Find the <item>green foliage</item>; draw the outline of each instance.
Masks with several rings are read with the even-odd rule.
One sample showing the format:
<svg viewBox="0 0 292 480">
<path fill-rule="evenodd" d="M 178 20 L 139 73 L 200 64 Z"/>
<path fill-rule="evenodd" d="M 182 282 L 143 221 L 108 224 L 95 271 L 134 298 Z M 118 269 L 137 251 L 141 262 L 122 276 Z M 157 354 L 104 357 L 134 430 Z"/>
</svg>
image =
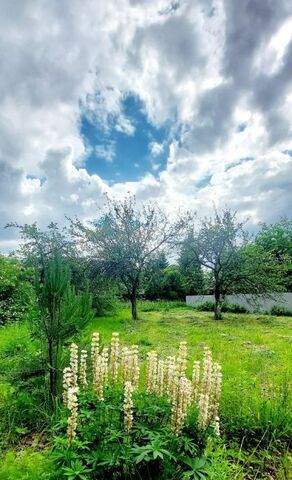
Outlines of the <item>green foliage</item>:
<svg viewBox="0 0 292 480">
<path fill-rule="evenodd" d="M 30 449 L 15 452 L 10 450 L 0 460 L 0 476 L 1 480 L 43 480 L 51 478 L 51 465 L 44 454 Z"/>
<path fill-rule="evenodd" d="M 149 312 L 154 311 L 152 312 L 163 311 L 170 311 L 177 308 L 182 309 L 193 309 L 187 305 L 186 305 L 185 301 L 173 301 L 165 300 L 153 301 L 149 301 L 145 300 L 147 301 L 140 301 L 139 304 L 139 309 L 143 312 Z"/>
<path fill-rule="evenodd" d="M 171 300 L 185 300 L 185 291 L 184 280 L 179 267 L 176 265 L 170 265 L 164 270 L 161 288 L 161 298 Z"/>
<path fill-rule="evenodd" d="M 42 232 L 35 223 L 31 225 L 12 225 L 18 228 L 24 241 L 20 251 L 25 263 L 33 268 L 38 309 L 34 324 L 33 334 L 41 340 L 43 346 L 44 362 L 48 377 L 50 399 L 53 405 L 59 392 L 61 375 L 63 344 L 75 333 L 85 326 L 94 316 L 92 308 L 92 297 L 82 284 L 81 292 L 77 292 L 72 284 L 71 266 L 75 265 L 75 276 L 82 276 L 82 263 L 74 262 L 75 252 L 72 243 L 64 230 L 59 230 L 57 224 L 52 223 Z"/>
<path fill-rule="evenodd" d="M 222 305 L 225 295 L 234 293 L 247 294 L 253 293 L 256 303 L 256 295 L 261 294 L 270 298 L 274 292 L 283 290 L 284 273 L 286 268 L 283 262 L 277 261 L 272 253 L 266 250 L 259 244 L 253 242 L 243 227 L 243 223 L 237 222 L 236 213 L 225 208 L 221 213 L 215 212 L 214 218 L 201 219 L 199 232 L 195 235 L 191 230 L 192 242 L 190 246 L 198 263 L 210 272 L 215 301 L 214 312 L 214 318 L 218 320 L 222 318 Z"/>
<path fill-rule="evenodd" d="M 73 480 L 81 478 L 96 479 L 117 479 L 156 478 L 167 480 L 178 478 L 203 478 L 205 462 L 203 452 L 206 441 L 206 436 L 199 436 L 196 426 L 192 423 L 184 433 L 176 437 L 172 433 L 169 428 L 170 406 L 166 399 L 142 393 L 134 393 L 134 425 L 130 434 L 125 433 L 123 423 L 122 407 L 123 399 L 122 392 L 117 388 L 106 392 L 104 402 L 97 401 L 90 392 L 83 393 L 80 399 L 78 433 L 77 440 L 70 446 L 66 437 L 66 419 L 62 420 L 56 432 L 55 445 L 52 456 L 56 466 L 56 478 L 61 478 L 65 475 Z"/>
<path fill-rule="evenodd" d="M 215 322 L 210 313 L 197 311 L 181 302 L 141 302 L 139 307 L 143 321 L 135 323 L 130 322 L 130 309 L 124 306 L 114 315 L 92 319 L 79 334 L 82 346 L 88 348 L 92 332 L 97 330 L 101 332 L 103 342 L 109 342 L 112 331 L 120 331 L 122 340 L 140 345 L 141 359 L 145 358 L 147 351 L 154 346 L 167 355 L 174 354 L 173 343 L 180 339 L 188 340 L 190 355 L 200 359 L 201 345 L 208 344 L 223 367 L 223 389 L 220 410 L 222 442 L 207 446 L 207 451 L 202 455 L 202 447 L 194 432 L 185 431 L 178 441 L 184 444 L 184 457 L 207 457 L 211 459 L 204 467 L 208 473 L 207 478 L 213 480 L 251 480 L 255 478 L 271 478 L 287 480 L 291 469 L 291 458 L 287 450 L 292 435 L 291 416 L 291 394 L 289 390 L 289 371 L 292 360 L 291 351 L 291 323 L 289 318 L 260 315 L 226 313 L 222 322 Z M 125 447 L 127 440 L 121 432 L 121 393 L 110 401 L 112 408 L 104 410 L 97 408 L 95 398 L 82 399 L 82 425 L 77 435 L 84 435 L 84 444 L 82 438 L 70 449 L 65 438 L 66 420 L 65 416 L 51 434 L 50 429 L 45 435 L 51 444 L 51 436 L 57 436 L 54 452 L 55 465 L 50 468 L 52 478 L 65 479 L 62 467 L 78 472 L 80 461 L 84 468 L 103 468 L 107 479 L 111 478 L 108 472 L 113 468 L 120 476 L 125 464 L 131 463 L 136 468 L 131 444 Z M 56 425 L 56 418 L 49 418 L 41 388 L 42 378 L 23 379 L 18 375 L 2 373 L 0 377 L 0 415 L 1 447 L 6 449 L 8 442 L 21 442 L 26 445 L 50 424 Z M 39 360 L 39 341 L 31 336 L 26 322 L 8 324 L 0 329 L 0 358 L 1 370 L 23 371 L 29 369 L 30 358 L 33 369 Z M 138 446 L 150 446 L 154 439 L 148 435 L 149 431 L 160 435 L 159 448 L 164 448 L 175 456 L 178 448 L 171 445 L 164 429 L 157 425 L 157 415 L 162 418 L 162 412 L 169 416 L 164 405 L 155 398 L 135 397 L 135 415 L 140 426 L 136 435 L 144 435 L 142 427 L 147 428 L 143 440 L 136 442 Z M 159 459 L 138 463 L 138 468 L 143 468 L 147 479 L 147 465 L 152 468 L 152 462 L 163 462 L 166 478 L 183 478 L 181 470 L 175 470 L 176 462 L 165 454 L 163 461 Z M 20 478 L 26 467 L 22 467 L 18 455 L 14 454 L 9 463 L 11 478 Z M 6 461 L 0 460 L 0 478 L 7 480 Z M 90 451 L 98 435 L 98 445 L 106 444 L 106 451 Z M 113 430 L 111 416 L 118 419 Z M 198 453 L 191 452 L 194 446 L 200 449 Z M 38 475 L 41 480 L 43 475 L 35 468 Z M 155 479 L 162 471 L 156 470 Z M 145 416 L 136 415 L 143 410 Z M 30 471 L 28 478 L 35 479 Z M 189 469 L 185 464 L 184 473 Z M 86 472 L 87 478 L 93 473 Z M 59 471 L 57 475 L 56 463 Z"/>
<path fill-rule="evenodd" d="M 145 299 L 150 300 L 156 300 L 162 298 L 161 292 L 163 287 L 164 274 L 164 270 L 168 267 L 168 263 L 164 251 L 152 257 L 148 262 L 147 262 L 143 276 L 142 283 L 143 295 Z"/>
<path fill-rule="evenodd" d="M 121 201 L 107 199 L 106 209 L 92 224 L 91 228 L 86 227 L 83 223 L 77 220 L 71 222 L 73 235 L 77 241 L 82 241 L 82 247 L 87 246 L 88 252 L 97 264 L 100 271 L 106 275 L 122 283 L 132 307 L 132 317 L 135 321 L 138 317 L 137 310 L 137 300 L 142 284 L 143 277 L 148 265 L 161 249 L 177 240 L 179 234 L 185 226 L 185 220 L 180 220 L 172 224 L 166 215 L 156 204 L 150 203 L 139 206 L 136 201 L 135 197 L 128 196 Z"/>
<path fill-rule="evenodd" d="M 221 311 L 223 312 L 236 313 L 248 313 L 246 308 L 244 306 L 223 302 L 225 303 L 222 303 Z M 210 312 L 214 311 L 214 302 L 210 301 L 206 301 L 195 305 L 193 308 L 198 311 L 206 311 Z"/>
<path fill-rule="evenodd" d="M 0 325 L 4 325 L 8 322 L 13 321 L 22 320 L 26 318 L 35 316 L 35 294 L 33 286 L 33 273 L 31 269 L 25 267 L 21 262 L 11 258 L 7 258 L 0 255 Z"/>
<path fill-rule="evenodd" d="M 63 257 L 57 251 L 53 251 L 51 255 L 44 260 L 42 267 L 42 279 L 39 279 L 37 293 L 40 310 L 37 325 L 36 335 L 45 342 L 46 348 L 46 357 L 49 368 L 49 390 L 53 399 L 58 395 L 60 386 L 62 359 L 62 346 L 67 339 L 77 332 L 84 328 L 87 323 L 94 318 L 94 313 L 91 307 L 92 303 L 91 295 L 87 292 L 76 293 L 74 288 L 70 284 L 70 271 Z"/>
<path fill-rule="evenodd" d="M 183 279 L 185 294 L 188 295 L 196 295 L 204 293 L 206 288 L 204 274 L 202 270 L 201 265 L 193 251 L 194 236 L 191 231 L 187 236 L 182 243 L 181 247 L 178 261 L 181 273 Z"/>
<path fill-rule="evenodd" d="M 260 246 L 265 251 L 273 255 L 276 259 L 284 268 L 285 284 L 289 292 L 292 291 L 292 221 L 285 217 L 275 224 L 262 224 L 262 228 L 256 237 L 256 244 Z"/>
<path fill-rule="evenodd" d="M 292 311 L 283 306 L 279 305 L 274 305 L 271 310 L 271 314 L 277 316 L 287 316 L 291 317 L 292 315 Z"/>
</svg>

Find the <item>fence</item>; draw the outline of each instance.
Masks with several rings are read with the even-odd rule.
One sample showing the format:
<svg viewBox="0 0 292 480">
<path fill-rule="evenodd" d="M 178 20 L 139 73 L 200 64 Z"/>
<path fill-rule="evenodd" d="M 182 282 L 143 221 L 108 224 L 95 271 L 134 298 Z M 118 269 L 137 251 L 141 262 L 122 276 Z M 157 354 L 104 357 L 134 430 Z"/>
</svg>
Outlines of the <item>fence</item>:
<svg viewBox="0 0 292 480">
<path fill-rule="evenodd" d="M 225 301 L 230 304 L 234 304 L 239 305 L 245 307 L 247 311 L 251 313 L 260 312 L 270 312 L 274 306 L 280 306 L 292 311 L 292 293 L 283 293 L 281 294 L 275 293 L 271 296 L 274 298 L 267 298 L 262 295 L 228 295 L 225 297 Z M 195 306 L 202 303 L 206 301 L 214 302 L 214 295 L 191 295 L 186 297 L 186 304 L 190 306 Z"/>
</svg>

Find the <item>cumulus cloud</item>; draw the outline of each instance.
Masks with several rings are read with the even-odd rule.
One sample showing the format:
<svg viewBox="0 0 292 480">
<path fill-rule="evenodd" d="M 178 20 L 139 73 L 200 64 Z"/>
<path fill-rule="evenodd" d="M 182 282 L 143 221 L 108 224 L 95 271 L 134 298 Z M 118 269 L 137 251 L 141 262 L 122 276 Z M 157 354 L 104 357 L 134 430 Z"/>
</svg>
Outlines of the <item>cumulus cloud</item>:
<svg viewBox="0 0 292 480">
<path fill-rule="evenodd" d="M 71 0 L 67 6 L 57 0 L 34 2 L 4 0 L 1 5 L 0 30 L 0 205 L 1 249 L 9 249 L 16 241 L 15 234 L 2 228 L 8 221 L 31 222 L 37 220 L 43 226 L 51 221 L 63 222 L 64 214 L 77 215 L 84 219 L 93 217 L 105 191 L 114 196 L 122 196 L 131 190 L 139 200 L 156 199 L 171 213 L 179 206 L 196 208 L 202 213 L 209 213 L 214 200 L 217 205 L 229 204 L 251 218 L 251 225 L 261 221 L 274 221 L 281 215 L 290 214 L 291 173 L 292 77 L 292 9 L 290 0 L 258 0 L 239 2 L 228 0 L 191 1 L 149 0 L 109 0 L 103 3 L 90 0 Z M 140 99 L 148 121 L 158 128 L 168 125 L 170 132 L 168 138 L 169 154 L 163 170 L 155 159 L 164 151 L 164 144 L 151 139 L 149 150 L 153 158 L 152 170 L 135 182 L 118 182 L 110 186 L 104 179 L 87 171 L 86 160 L 93 148 L 99 157 L 112 162 L 116 154 L 111 132 L 116 131 L 133 137 L 139 126 L 124 113 L 123 102 L 129 93 Z M 109 140 L 107 144 L 88 145 L 80 132 L 82 115 L 105 131 Z"/>
</svg>

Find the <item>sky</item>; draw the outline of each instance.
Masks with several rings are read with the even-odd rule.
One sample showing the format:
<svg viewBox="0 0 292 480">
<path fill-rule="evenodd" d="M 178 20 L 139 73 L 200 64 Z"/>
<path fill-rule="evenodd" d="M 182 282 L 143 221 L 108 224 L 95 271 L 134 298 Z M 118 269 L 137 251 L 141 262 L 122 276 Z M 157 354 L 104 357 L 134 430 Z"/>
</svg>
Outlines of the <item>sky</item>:
<svg viewBox="0 0 292 480">
<path fill-rule="evenodd" d="M 0 0 L 0 253 L 15 249 L 18 242 L 17 231 L 3 228 L 9 222 L 28 223 L 37 222 L 43 228 L 53 220 L 63 226 L 65 216 L 76 216 L 85 221 L 94 218 L 107 193 L 112 198 L 122 198 L 129 193 L 136 195 L 138 202 L 155 201 L 171 215 L 182 209 L 194 209 L 202 216 L 211 214 L 214 203 L 218 208 L 231 207 L 242 218 L 249 218 L 249 228 L 254 229 L 261 222 L 275 223 L 281 216 L 291 217 L 292 163 L 292 0 L 108 0 L 104 2 L 97 0 Z"/>
</svg>

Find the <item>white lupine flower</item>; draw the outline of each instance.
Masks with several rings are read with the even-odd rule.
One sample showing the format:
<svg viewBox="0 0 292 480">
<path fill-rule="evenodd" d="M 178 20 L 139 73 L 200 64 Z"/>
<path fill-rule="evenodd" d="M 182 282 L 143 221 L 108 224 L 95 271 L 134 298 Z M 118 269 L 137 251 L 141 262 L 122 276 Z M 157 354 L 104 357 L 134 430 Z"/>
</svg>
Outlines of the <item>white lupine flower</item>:
<svg viewBox="0 0 292 480">
<path fill-rule="evenodd" d="M 187 362 L 187 343 L 188 342 L 184 341 L 180 343 L 177 360 L 176 362 L 177 364 L 178 376 L 181 377 L 185 375 L 186 374 Z"/>
<path fill-rule="evenodd" d="M 198 397 L 199 390 L 200 384 L 200 363 L 199 361 L 195 361 L 193 364 L 192 379 L 193 397 L 194 401 L 196 401 Z"/>
<path fill-rule="evenodd" d="M 81 352 L 80 361 L 80 365 L 79 374 L 80 382 L 83 386 L 87 386 L 87 352 L 86 350 L 82 350 Z"/>
<path fill-rule="evenodd" d="M 67 405 L 69 410 L 70 410 L 70 416 L 67 421 L 68 424 L 67 433 L 69 440 L 70 443 L 72 443 L 76 436 L 77 423 L 78 413 L 78 398 L 79 388 L 76 386 L 72 387 L 69 387 L 68 392 L 68 401 Z"/>
<path fill-rule="evenodd" d="M 213 370 L 212 356 L 211 351 L 206 346 L 204 350 L 203 367 L 202 378 L 201 387 L 201 391 L 202 393 L 210 395 L 212 386 L 212 368 Z"/>
<path fill-rule="evenodd" d="M 158 395 L 163 396 L 165 392 L 165 384 L 164 380 L 165 374 L 165 361 L 161 360 L 158 361 L 157 376 L 157 388 L 156 386 L 157 393 Z"/>
<path fill-rule="evenodd" d="M 66 367 L 63 371 L 63 401 L 66 407 L 68 404 L 68 391 L 71 386 L 72 388 L 72 371 L 70 367 Z"/>
<path fill-rule="evenodd" d="M 92 337 L 91 346 L 91 360 L 92 370 L 94 370 L 95 362 L 96 358 L 99 354 L 99 346 L 100 336 L 98 332 L 94 332 Z"/>
<path fill-rule="evenodd" d="M 104 391 L 103 389 L 104 385 L 103 380 L 103 375 L 102 362 L 101 355 L 97 355 L 95 358 L 95 361 L 93 373 L 93 384 L 94 390 L 98 400 L 104 400 L 104 396 L 103 395 Z"/>
<path fill-rule="evenodd" d="M 72 343 L 70 349 L 70 366 L 72 373 L 72 386 L 75 387 L 78 385 L 78 346 L 74 343 Z"/>
<path fill-rule="evenodd" d="M 222 380 L 221 366 L 212 361 L 211 351 L 205 347 L 202 370 L 198 361 L 194 361 L 191 381 L 186 377 L 187 365 L 187 343 L 181 341 L 177 357 L 168 357 L 164 360 L 159 359 L 156 352 L 152 351 L 147 354 L 145 391 L 150 394 L 167 395 L 171 404 L 171 427 L 174 434 L 179 436 L 184 426 L 190 405 L 195 401 L 198 408 L 198 427 L 203 430 L 212 425 L 218 435 L 220 434 L 219 423 L 219 404 Z M 109 375 L 113 384 L 117 383 L 119 367 L 124 387 L 124 399 L 123 403 L 124 419 L 124 428 L 129 434 L 133 424 L 133 403 L 132 394 L 138 388 L 140 370 L 137 344 L 130 347 L 120 347 L 118 333 L 114 332 L 111 339 L 110 352 L 107 346 L 100 353 L 99 336 L 98 332 L 93 334 L 91 346 L 91 356 L 93 387 L 98 399 L 104 401 L 104 389 L 108 382 Z M 76 435 L 78 408 L 78 346 L 72 343 L 70 351 L 70 367 L 64 368 L 63 383 L 63 397 L 65 405 L 70 409 L 70 415 L 68 422 L 68 436 L 71 443 Z M 82 349 L 80 357 L 79 377 L 81 385 L 87 385 L 87 352 Z"/>
<path fill-rule="evenodd" d="M 200 393 L 199 401 L 198 406 L 199 412 L 198 423 L 199 427 L 203 430 L 207 428 L 208 427 L 209 413 L 209 395 L 205 393 Z"/>
<path fill-rule="evenodd" d="M 131 430 L 133 425 L 133 403 L 132 394 L 134 390 L 134 388 L 131 382 L 130 381 L 126 381 L 124 385 L 124 401 L 123 405 L 124 421 L 124 426 L 126 433 L 130 433 Z"/>
<path fill-rule="evenodd" d="M 102 373 L 101 371 L 102 376 L 102 380 L 104 387 L 108 382 L 108 365 L 109 355 L 109 351 L 108 347 L 104 347 L 102 352 L 101 355 L 101 367 Z"/>
<path fill-rule="evenodd" d="M 184 377 L 180 377 L 176 394 L 172 399 L 172 409 L 171 424 L 172 430 L 175 435 L 179 435 L 182 431 L 189 407 L 191 403 L 192 399 L 192 385 L 190 380 L 183 376 Z"/>
<path fill-rule="evenodd" d="M 130 381 L 135 390 L 138 386 L 140 371 L 138 355 L 138 347 L 139 346 L 135 345 L 130 348 L 128 347 L 123 347 L 121 355 L 121 362 L 122 376 L 123 382 Z"/>
<path fill-rule="evenodd" d="M 111 342 L 110 357 L 110 370 L 111 378 L 114 384 L 117 383 L 118 378 L 119 362 L 120 349 L 119 342 L 119 333 L 113 331 L 112 336 Z"/>
</svg>

